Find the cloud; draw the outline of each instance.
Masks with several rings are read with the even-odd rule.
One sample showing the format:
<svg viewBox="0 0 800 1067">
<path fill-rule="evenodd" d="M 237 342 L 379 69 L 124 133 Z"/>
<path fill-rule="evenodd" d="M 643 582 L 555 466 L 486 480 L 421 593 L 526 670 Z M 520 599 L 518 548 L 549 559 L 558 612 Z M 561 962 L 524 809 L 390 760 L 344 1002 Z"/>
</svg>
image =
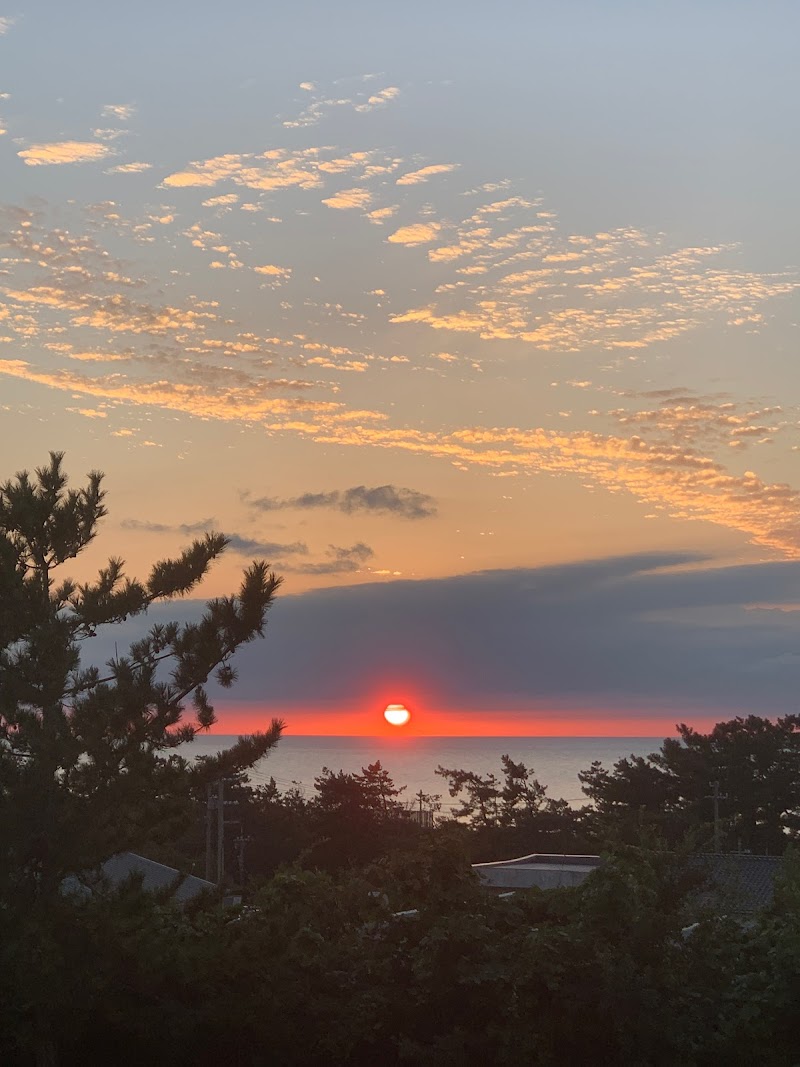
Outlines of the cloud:
<svg viewBox="0 0 800 1067">
<path fill-rule="evenodd" d="M 629 352 L 710 324 L 751 319 L 765 301 L 798 287 L 792 274 L 761 275 L 735 269 L 737 251 L 719 246 L 670 248 L 666 237 L 631 229 L 567 234 L 539 201 L 505 194 L 472 202 L 467 219 L 444 224 L 425 214 L 417 225 L 436 237 L 416 260 L 413 288 L 396 286 L 390 260 L 359 280 L 355 306 L 345 306 L 323 269 L 318 300 L 292 285 L 293 306 L 264 282 L 281 280 L 291 268 L 255 259 L 257 245 L 224 230 L 229 217 L 216 213 L 212 230 L 197 222 L 183 229 L 189 256 L 241 268 L 235 297 L 194 271 L 187 277 L 157 275 L 157 264 L 174 263 L 175 229 L 157 224 L 179 210 L 152 203 L 140 217 L 126 218 L 115 200 L 62 209 L 59 221 L 47 227 L 48 209 L 1 208 L 0 235 L 4 289 L 2 339 L 20 347 L 0 365 L 1 374 L 59 391 L 65 401 L 91 408 L 91 400 L 261 426 L 269 433 L 299 436 L 324 448 L 390 449 L 500 476 L 542 473 L 571 476 L 586 487 L 626 492 L 657 514 L 714 523 L 774 552 L 800 556 L 800 494 L 777 477 L 779 456 L 739 463 L 781 435 L 787 452 L 797 440 L 798 410 L 682 389 L 671 395 L 615 394 L 614 401 L 581 415 L 582 398 L 532 411 L 524 427 L 503 424 L 502 389 L 521 387 L 526 372 L 512 359 L 489 389 L 486 415 L 476 415 L 477 394 L 458 391 L 481 349 L 475 338 L 523 342 L 548 351 L 581 353 L 574 382 L 599 378 L 586 362 L 597 348 Z M 328 147 L 223 158 L 233 186 L 302 170 L 312 181 L 354 184 L 389 157 Z M 404 292 L 421 305 L 392 313 L 396 335 L 408 322 L 467 334 L 463 351 L 416 353 L 414 337 L 403 349 L 382 326 Z M 432 369 L 449 380 L 456 421 L 439 422 L 406 406 L 425 380 L 411 375 Z M 273 337 L 245 333 L 240 316 L 250 300 L 274 327 Z M 395 407 L 377 384 L 383 372 L 404 383 Z M 295 235 L 288 232 L 269 255 L 287 255 Z M 383 235 L 361 231 L 379 258 Z M 553 430 L 559 408 L 572 410 L 571 422 Z M 362 295 L 374 285 L 383 291 L 380 302 Z M 411 225 L 391 236 L 408 238 Z M 317 194 L 308 206 L 321 212 Z M 225 206 L 213 195 L 207 206 Z"/>
<path fill-rule="evenodd" d="M 347 514 L 368 513 L 391 514 L 397 517 L 413 520 L 432 517 L 437 514 L 436 502 L 433 497 L 415 490 L 387 485 L 374 487 L 356 486 L 347 489 L 318 493 L 309 493 L 286 499 L 264 497 L 255 499 L 246 496 L 247 503 L 256 510 L 267 511 L 294 509 L 298 510 L 331 509 Z"/>
<path fill-rule="evenodd" d="M 749 540 L 794 558 L 800 558 L 800 492 L 787 484 L 762 480 L 753 472 L 733 473 L 723 464 L 696 449 L 662 440 L 649 441 L 635 434 L 628 438 L 600 432 L 490 427 L 463 428 L 446 433 L 410 428 L 398 429 L 378 424 L 353 426 L 340 422 L 301 431 L 319 443 L 375 446 L 445 459 L 462 469 L 480 467 L 496 473 L 566 473 L 580 477 L 582 483 L 626 491 L 640 501 L 673 518 L 705 520 L 744 534 Z"/>
<path fill-rule="evenodd" d="M 158 336 L 180 331 L 193 331 L 203 329 L 207 321 L 214 318 L 212 314 L 169 305 L 157 305 L 134 301 L 122 293 L 105 296 L 51 286 L 38 286 L 23 290 L 5 290 L 12 301 L 22 304 L 40 305 L 63 310 L 86 312 L 72 317 L 72 325 L 117 332 L 146 333 Z"/>
<path fill-rule="evenodd" d="M 102 116 L 108 118 L 115 118 L 121 121 L 125 121 L 131 118 L 134 114 L 136 110 L 135 106 L 131 104 L 110 104 L 104 106 L 102 110 Z"/>
<path fill-rule="evenodd" d="M 395 215 L 400 205 L 393 205 L 375 209 L 367 213 L 367 217 L 372 223 L 380 224 Z"/>
<path fill-rule="evenodd" d="M 5 208 L 0 215 L 0 244 L 14 287 L 5 289 L 2 336 L 24 345 L 27 358 L 0 361 L 0 374 L 68 393 L 88 407 L 91 399 L 243 424 L 254 423 L 328 447 L 380 448 L 420 455 L 495 475 L 544 473 L 576 477 L 583 485 L 628 493 L 654 512 L 683 521 L 698 520 L 736 531 L 755 544 L 793 557 L 800 555 L 800 495 L 796 488 L 737 460 L 780 436 L 789 450 L 797 437 L 798 411 L 765 403 L 679 390 L 668 395 L 618 394 L 617 407 L 591 414 L 591 429 L 479 424 L 423 427 L 398 411 L 368 411 L 359 392 L 348 393 L 345 374 L 356 374 L 369 390 L 368 377 L 378 370 L 407 374 L 426 367 L 422 361 L 405 365 L 376 350 L 375 321 L 331 301 L 303 301 L 303 332 L 265 338 L 238 332 L 229 307 L 194 296 L 167 302 L 142 279 L 130 278 L 105 246 L 76 228 L 45 228 L 37 212 Z M 497 274 L 509 299 L 500 299 L 483 280 L 469 295 L 469 305 L 446 312 L 440 307 L 398 313 L 391 318 L 524 341 L 530 307 L 538 308 L 538 345 L 559 349 L 645 343 L 621 334 L 644 310 L 617 307 L 608 295 L 596 309 L 589 302 L 578 317 L 548 304 L 548 290 L 533 300 L 527 290 L 567 282 L 567 271 L 636 255 L 649 262 L 646 285 L 664 285 L 664 271 L 681 281 L 674 301 L 693 299 L 692 280 L 722 253 L 709 247 L 656 255 L 638 230 L 559 238 L 560 246 L 582 248 L 589 259 L 580 267 L 528 267 L 504 246 Z M 506 244 L 503 232 L 543 243 L 537 254 L 557 246 L 554 220 L 533 201 L 509 197 L 478 206 L 460 240 Z M 117 203 L 106 201 L 89 207 L 92 223 L 136 239 L 137 224 L 122 217 Z M 201 253 L 234 254 L 223 234 L 196 225 L 184 231 Z M 772 291 L 769 281 L 746 278 L 747 300 L 765 299 Z M 461 377 L 469 358 L 449 361 L 432 357 L 440 373 Z M 298 368 L 319 374 L 323 368 L 334 382 L 303 377 Z M 339 344 L 315 339 L 345 329 Z M 256 286 L 259 275 L 242 272 L 242 282 Z M 414 280 L 416 288 L 425 282 L 424 260 Z M 313 158 L 339 160 L 333 148 Z M 282 278 L 267 264 L 262 279 Z M 666 325 L 679 331 L 687 328 L 680 318 Z M 645 284 L 630 265 L 625 275 Z M 466 253 L 466 262 L 476 262 L 482 253 Z M 719 284 L 719 271 L 711 271 L 713 287 Z M 154 255 L 170 246 L 155 245 Z"/>
<path fill-rule="evenodd" d="M 359 542 L 349 547 L 330 545 L 326 553 L 326 560 L 319 562 L 288 566 L 284 568 L 298 573 L 318 576 L 356 573 L 362 570 L 366 562 L 374 556 L 373 550 L 363 542 Z"/>
<path fill-rule="evenodd" d="M 102 141 L 115 141 L 126 135 L 128 131 L 123 129 L 113 128 L 96 128 L 91 131 L 95 138 Z"/>
<path fill-rule="evenodd" d="M 465 715 L 517 709 L 528 712 L 533 725 L 538 711 L 551 716 L 553 709 L 582 709 L 588 723 L 614 712 L 685 720 L 701 709 L 724 718 L 737 713 L 784 714 L 796 711 L 800 612 L 779 609 L 800 599 L 800 562 L 723 567 L 690 553 L 636 555 L 546 567 L 488 571 L 449 578 L 354 585 L 277 597 L 266 642 L 240 651 L 236 699 L 279 709 L 329 706 L 334 693 L 338 706 L 364 706 L 391 683 L 409 686 L 418 693 L 420 716 L 429 708 L 456 708 Z M 155 619 L 173 617 L 176 607 L 159 609 Z M 184 604 L 186 616 L 199 612 L 202 605 Z"/>
<path fill-rule="evenodd" d="M 242 168 L 245 157 L 238 155 L 229 154 L 212 158 L 206 161 L 192 164 L 193 169 L 175 172 L 163 179 L 163 186 L 171 188 L 200 187 L 210 187 L 227 178 L 234 177 Z"/>
<path fill-rule="evenodd" d="M 108 145 L 94 142 L 65 141 L 32 145 L 28 148 L 17 152 L 18 156 L 29 166 L 55 165 L 75 163 L 94 162 L 107 158 L 111 154 L 111 150 Z"/>
<path fill-rule="evenodd" d="M 774 435 L 794 422 L 784 414 L 784 407 L 740 399 L 734 400 L 727 396 L 712 396 L 695 394 L 688 390 L 671 391 L 666 395 L 655 393 L 633 395 L 658 400 L 657 406 L 648 408 L 617 408 L 608 413 L 619 425 L 662 440 L 682 443 L 705 448 L 722 445 L 744 449 L 753 444 L 770 443 Z"/>
<path fill-rule="evenodd" d="M 244 423 L 277 418 L 294 418 L 303 413 L 336 413 L 342 406 L 337 403 L 280 396 L 282 392 L 308 389 L 311 383 L 230 372 L 229 368 L 205 367 L 201 364 L 194 364 L 194 369 L 183 367 L 183 374 L 189 371 L 190 381 L 145 381 L 119 374 L 90 377 L 63 370 L 41 371 L 20 360 L 0 360 L 0 374 L 80 395 L 179 412 L 197 417 Z"/>
<path fill-rule="evenodd" d="M 111 174 L 121 174 L 142 173 L 152 168 L 153 164 L 145 162 L 133 162 L 125 164 L 121 164 L 107 170 L 106 173 Z"/>
<path fill-rule="evenodd" d="M 334 361 L 325 357 L 312 357 L 306 362 L 310 365 L 316 365 L 326 369 L 345 372 L 364 373 L 368 368 L 369 364 L 365 361 L 351 360 L 338 360 Z"/>
<path fill-rule="evenodd" d="M 512 196 L 484 203 L 458 224 L 448 224 L 449 241 L 428 249 L 428 260 L 438 266 L 453 264 L 457 281 L 442 284 L 439 275 L 430 275 L 430 296 L 421 304 L 396 313 L 391 320 L 396 323 L 422 323 L 436 329 L 475 334 L 484 340 L 519 340 L 545 351 L 578 352 L 590 347 L 612 350 L 637 350 L 687 334 L 713 322 L 755 331 L 765 322 L 759 308 L 767 300 L 797 291 L 800 275 L 796 270 L 768 274 L 738 269 L 736 246 L 694 246 L 668 249 L 666 236 L 626 227 L 589 234 L 563 233 L 552 211 L 543 210 L 541 201 Z M 404 228 L 391 239 L 403 243 Z"/>
<path fill-rule="evenodd" d="M 287 129 L 305 128 L 317 125 L 337 109 L 350 108 L 359 113 L 369 112 L 384 107 L 399 95 L 400 91 L 398 87 L 390 86 L 372 94 L 362 89 L 356 90 L 350 97 L 335 96 L 318 93 L 316 84 L 309 81 L 300 83 L 299 88 L 309 93 L 317 94 L 295 117 L 285 119 L 282 124 Z"/>
<path fill-rule="evenodd" d="M 438 164 L 424 167 L 416 171 L 406 173 L 396 180 L 396 185 L 413 185 L 425 182 L 431 177 L 441 174 L 452 172 L 458 169 L 459 164 Z"/>
<path fill-rule="evenodd" d="M 322 202 L 331 208 L 345 210 L 360 208 L 364 208 L 370 204 L 372 200 L 372 195 L 368 190 L 361 188 L 352 188 L 341 191 L 328 198 L 322 200 Z"/>
<path fill-rule="evenodd" d="M 0 17 L 0 38 L 9 32 L 15 23 L 15 20 L 9 17 Z"/>
<path fill-rule="evenodd" d="M 401 94 L 399 87 L 393 86 L 389 86 L 369 96 L 368 100 L 364 103 L 357 104 L 354 109 L 358 112 L 367 112 L 384 106 Z"/>
<path fill-rule="evenodd" d="M 279 148 L 271 149 L 259 154 L 226 154 L 190 164 L 189 168 L 171 174 L 164 178 L 163 185 L 168 188 L 209 188 L 226 181 L 247 188 L 264 192 L 296 188 L 308 190 L 322 188 L 330 175 L 348 173 L 357 179 L 393 170 L 400 162 L 379 152 L 355 152 L 342 156 L 336 148 L 325 146 L 294 150 Z"/>
<path fill-rule="evenodd" d="M 286 129 L 294 129 L 314 126 L 323 120 L 330 111 L 336 108 L 353 106 L 353 101 L 349 98 L 319 97 L 306 106 L 294 119 L 285 119 L 282 124 Z M 299 86 L 309 92 L 313 92 L 315 87 L 307 88 L 311 83 Z"/>
<path fill-rule="evenodd" d="M 390 242 L 410 246 L 415 246 L 435 241 L 441 229 L 441 224 L 434 222 L 427 223 L 417 223 L 399 228 L 386 239 Z"/>
<path fill-rule="evenodd" d="M 202 206 L 208 207 L 231 206 L 239 201 L 239 195 L 232 193 L 222 195 L 208 199 L 202 202 Z"/>
<path fill-rule="evenodd" d="M 292 273 L 292 268 L 282 267 L 272 264 L 264 265 L 252 267 L 254 272 L 269 277 L 275 284 L 289 280 Z"/>
<path fill-rule="evenodd" d="M 216 529 L 216 520 L 210 518 L 191 523 L 172 525 L 130 518 L 121 520 L 120 526 L 124 529 L 152 533 L 178 533 L 189 536 L 210 531 Z"/>
<path fill-rule="evenodd" d="M 282 543 L 249 538 L 234 534 L 226 534 L 229 542 L 228 549 L 233 552 L 247 556 L 256 555 L 273 558 L 282 558 L 292 555 L 306 555 L 308 551 L 307 544 L 300 542 Z"/>
<path fill-rule="evenodd" d="M 302 542 L 282 543 L 245 537 L 235 534 L 225 534 L 228 541 L 227 551 L 248 556 L 255 555 L 275 558 L 296 555 L 306 555 L 308 551 L 307 545 Z M 120 525 L 123 529 L 157 534 L 166 533 L 193 537 L 217 529 L 218 525 L 214 519 L 210 518 L 193 523 L 173 525 L 135 519 L 123 519 Z"/>
<path fill-rule="evenodd" d="M 67 408 L 66 410 L 76 413 L 84 417 L 89 418 L 103 419 L 107 418 L 107 412 L 96 410 L 98 409 L 72 408 Z"/>
</svg>

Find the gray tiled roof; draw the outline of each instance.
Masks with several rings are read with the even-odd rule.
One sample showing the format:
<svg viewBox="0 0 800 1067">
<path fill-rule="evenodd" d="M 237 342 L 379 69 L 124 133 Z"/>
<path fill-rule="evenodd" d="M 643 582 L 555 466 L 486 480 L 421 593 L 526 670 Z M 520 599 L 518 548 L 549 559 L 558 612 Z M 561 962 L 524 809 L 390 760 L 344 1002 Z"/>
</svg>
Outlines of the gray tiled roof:
<svg viewBox="0 0 800 1067">
<path fill-rule="evenodd" d="M 743 853 L 717 854 L 702 854 L 698 860 L 708 872 L 714 887 L 708 894 L 704 894 L 704 903 L 710 902 L 737 912 L 753 912 L 769 907 L 773 900 L 775 879 L 782 862 L 779 857 L 761 856 Z"/>
<path fill-rule="evenodd" d="M 142 887 L 145 891 L 153 892 L 176 885 L 171 898 L 178 902 L 185 902 L 208 890 L 216 890 L 216 884 L 192 875 L 183 875 L 178 870 L 131 852 L 123 852 L 113 856 L 102 865 L 100 874 L 114 886 L 120 885 L 134 875 L 142 878 Z M 91 892 L 90 884 L 74 876 L 64 879 L 63 888 L 65 892 L 81 894 Z"/>
</svg>

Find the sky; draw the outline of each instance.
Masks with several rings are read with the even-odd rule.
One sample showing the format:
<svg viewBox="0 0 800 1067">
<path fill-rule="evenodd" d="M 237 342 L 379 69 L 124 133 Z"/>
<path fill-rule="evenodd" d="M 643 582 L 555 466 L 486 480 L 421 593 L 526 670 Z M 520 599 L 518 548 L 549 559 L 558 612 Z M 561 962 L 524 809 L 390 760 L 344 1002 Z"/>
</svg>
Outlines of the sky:
<svg viewBox="0 0 800 1067">
<path fill-rule="evenodd" d="M 100 536 L 73 571 L 83 579 L 113 554 L 136 576 L 207 529 L 224 531 L 231 545 L 204 585 L 207 596 L 231 593 L 249 559 L 267 558 L 284 580 L 264 641 L 242 653 L 238 687 L 218 700 L 219 731 L 251 729 L 278 713 L 295 733 L 370 733 L 386 702 L 408 703 L 417 733 L 644 735 L 739 714 L 795 712 L 800 679 L 800 393 L 797 364 L 800 305 L 800 141 L 796 133 L 798 7 L 794 2 L 738 3 L 515 2 L 291 3 L 61 4 L 29 0 L 0 14 L 0 478 L 45 462 L 48 449 L 62 450 L 76 482 L 93 467 L 105 471 L 109 513 Z M 199 607 L 190 602 L 170 610 L 188 619 Z"/>
</svg>

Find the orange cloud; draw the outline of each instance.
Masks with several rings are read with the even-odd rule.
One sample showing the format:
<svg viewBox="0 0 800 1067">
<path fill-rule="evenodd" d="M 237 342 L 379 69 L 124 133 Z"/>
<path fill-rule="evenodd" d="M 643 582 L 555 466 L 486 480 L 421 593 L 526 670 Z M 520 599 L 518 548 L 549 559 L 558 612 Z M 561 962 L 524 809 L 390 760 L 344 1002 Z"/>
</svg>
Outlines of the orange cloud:
<svg viewBox="0 0 800 1067">
<path fill-rule="evenodd" d="M 285 277 L 291 274 L 291 268 L 280 267 L 276 265 L 266 264 L 268 265 L 257 266 L 252 269 L 257 273 L 277 277 Z"/>
<path fill-rule="evenodd" d="M 17 154 L 29 166 L 56 165 L 100 161 L 112 153 L 108 145 L 94 142 L 65 141 L 32 145 L 27 149 L 21 150 Z"/>
<path fill-rule="evenodd" d="M 467 467 L 482 467 L 498 471 L 537 471 L 578 475 L 585 482 L 621 489 L 674 518 L 699 519 L 743 532 L 750 540 L 794 558 L 800 558 L 800 492 L 785 483 L 767 483 L 749 471 L 741 475 L 731 474 L 721 463 L 695 450 L 664 442 L 651 443 L 635 435 L 629 438 L 582 431 L 564 432 L 510 428 L 485 428 L 463 429 L 446 434 L 376 426 L 337 426 L 324 418 L 312 438 L 326 444 L 368 445 L 434 456 Z"/>
<path fill-rule="evenodd" d="M 451 172 L 458 169 L 459 164 L 438 164 L 424 167 L 416 171 L 409 172 L 403 175 L 396 180 L 396 185 L 410 185 L 419 184 L 427 181 L 431 177 L 437 175 Z"/>
<path fill-rule="evenodd" d="M 128 378 L 120 374 L 91 378 L 65 371 L 41 372 L 23 360 L 0 360 L 0 373 L 23 380 L 82 395 L 152 407 L 159 407 L 203 418 L 240 422 L 259 421 L 267 417 L 293 416 L 305 411 L 320 414 L 335 411 L 340 405 L 331 402 L 275 397 L 276 392 L 308 387 L 310 383 L 250 377 L 232 374 L 227 368 L 205 368 L 196 364 L 191 382 L 154 381 L 149 382 Z"/>
<path fill-rule="evenodd" d="M 255 190 L 266 191 L 294 188 L 308 189 L 321 188 L 328 174 L 336 174 L 347 171 L 366 176 L 373 166 L 376 153 L 354 152 L 347 156 L 338 156 L 333 148 L 312 148 L 291 152 L 284 149 L 271 149 L 260 154 L 227 154 L 191 164 L 190 168 L 168 175 L 162 182 L 167 188 L 211 187 L 225 181 L 231 181 L 238 185 Z M 388 166 L 395 166 L 390 160 Z"/>
<path fill-rule="evenodd" d="M 392 217 L 397 211 L 399 205 L 394 205 L 375 209 L 367 214 L 368 219 L 372 222 L 379 224 L 385 220 Z"/>
<path fill-rule="evenodd" d="M 329 198 L 323 199 L 322 203 L 333 209 L 347 210 L 367 207 L 371 203 L 372 195 L 368 190 L 361 188 L 354 188 L 340 191 Z"/>
<path fill-rule="evenodd" d="M 239 198 L 237 194 L 232 193 L 222 195 L 208 199 L 202 202 L 202 206 L 209 207 L 230 206 L 238 202 Z"/>
<path fill-rule="evenodd" d="M 145 162 L 133 162 L 125 164 L 121 164 L 107 170 L 106 173 L 111 174 L 133 174 L 142 173 L 152 168 L 153 164 Z"/>
<path fill-rule="evenodd" d="M 442 226 L 436 222 L 429 223 L 417 223 L 399 228 L 387 238 L 388 242 L 410 246 L 417 246 L 435 241 Z"/>
<path fill-rule="evenodd" d="M 366 103 L 357 104 L 354 109 L 359 112 L 366 112 L 385 105 L 385 104 L 394 99 L 400 94 L 400 88 L 393 86 L 385 88 L 374 94 L 370 95 Z"/>
</svg>

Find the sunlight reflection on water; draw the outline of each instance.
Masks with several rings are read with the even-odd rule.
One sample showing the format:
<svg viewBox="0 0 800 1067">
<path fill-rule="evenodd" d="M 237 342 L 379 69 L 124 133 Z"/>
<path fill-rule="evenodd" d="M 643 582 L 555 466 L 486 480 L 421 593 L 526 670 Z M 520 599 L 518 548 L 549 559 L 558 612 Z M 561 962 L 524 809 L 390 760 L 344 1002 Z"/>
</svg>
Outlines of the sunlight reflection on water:
<svg viewBox="0 0 800 1067">
<path fill-rule="evenodd" d="M 250 777 L 254 784 L 264 784 L 273 776 L 282 791 L 297 781 L 307 795 L 313 791 L 313 780 L 325 766 L 334 771 L 356 772 L 368 764 L 380 761 L 397 785 L 407 787 L 402 799 L 410 798 L 419 790 L 431 794 L 440 794 L 445 807 L 452 802 L 443 779 L 434 773 L 437 766 L 500 774 L 500 756 L 506 754 L 531 769 L 553 798 L 563 798 L 577 805 L 584 801 L 577 775 L 597 759 L 609 768 L 620 758 L 631 754 L 644 756 L 660 748 L 662 738 L 490 737 L 365 737 L 289 736 L 283 738 L 275 750 L 254 768 Z M 190 745 L 180 747 L 181 754 L 188 756 L 214 753 L 231 746 L 236 736 L 212 735 L 198 738 Z"/>
</svg>

